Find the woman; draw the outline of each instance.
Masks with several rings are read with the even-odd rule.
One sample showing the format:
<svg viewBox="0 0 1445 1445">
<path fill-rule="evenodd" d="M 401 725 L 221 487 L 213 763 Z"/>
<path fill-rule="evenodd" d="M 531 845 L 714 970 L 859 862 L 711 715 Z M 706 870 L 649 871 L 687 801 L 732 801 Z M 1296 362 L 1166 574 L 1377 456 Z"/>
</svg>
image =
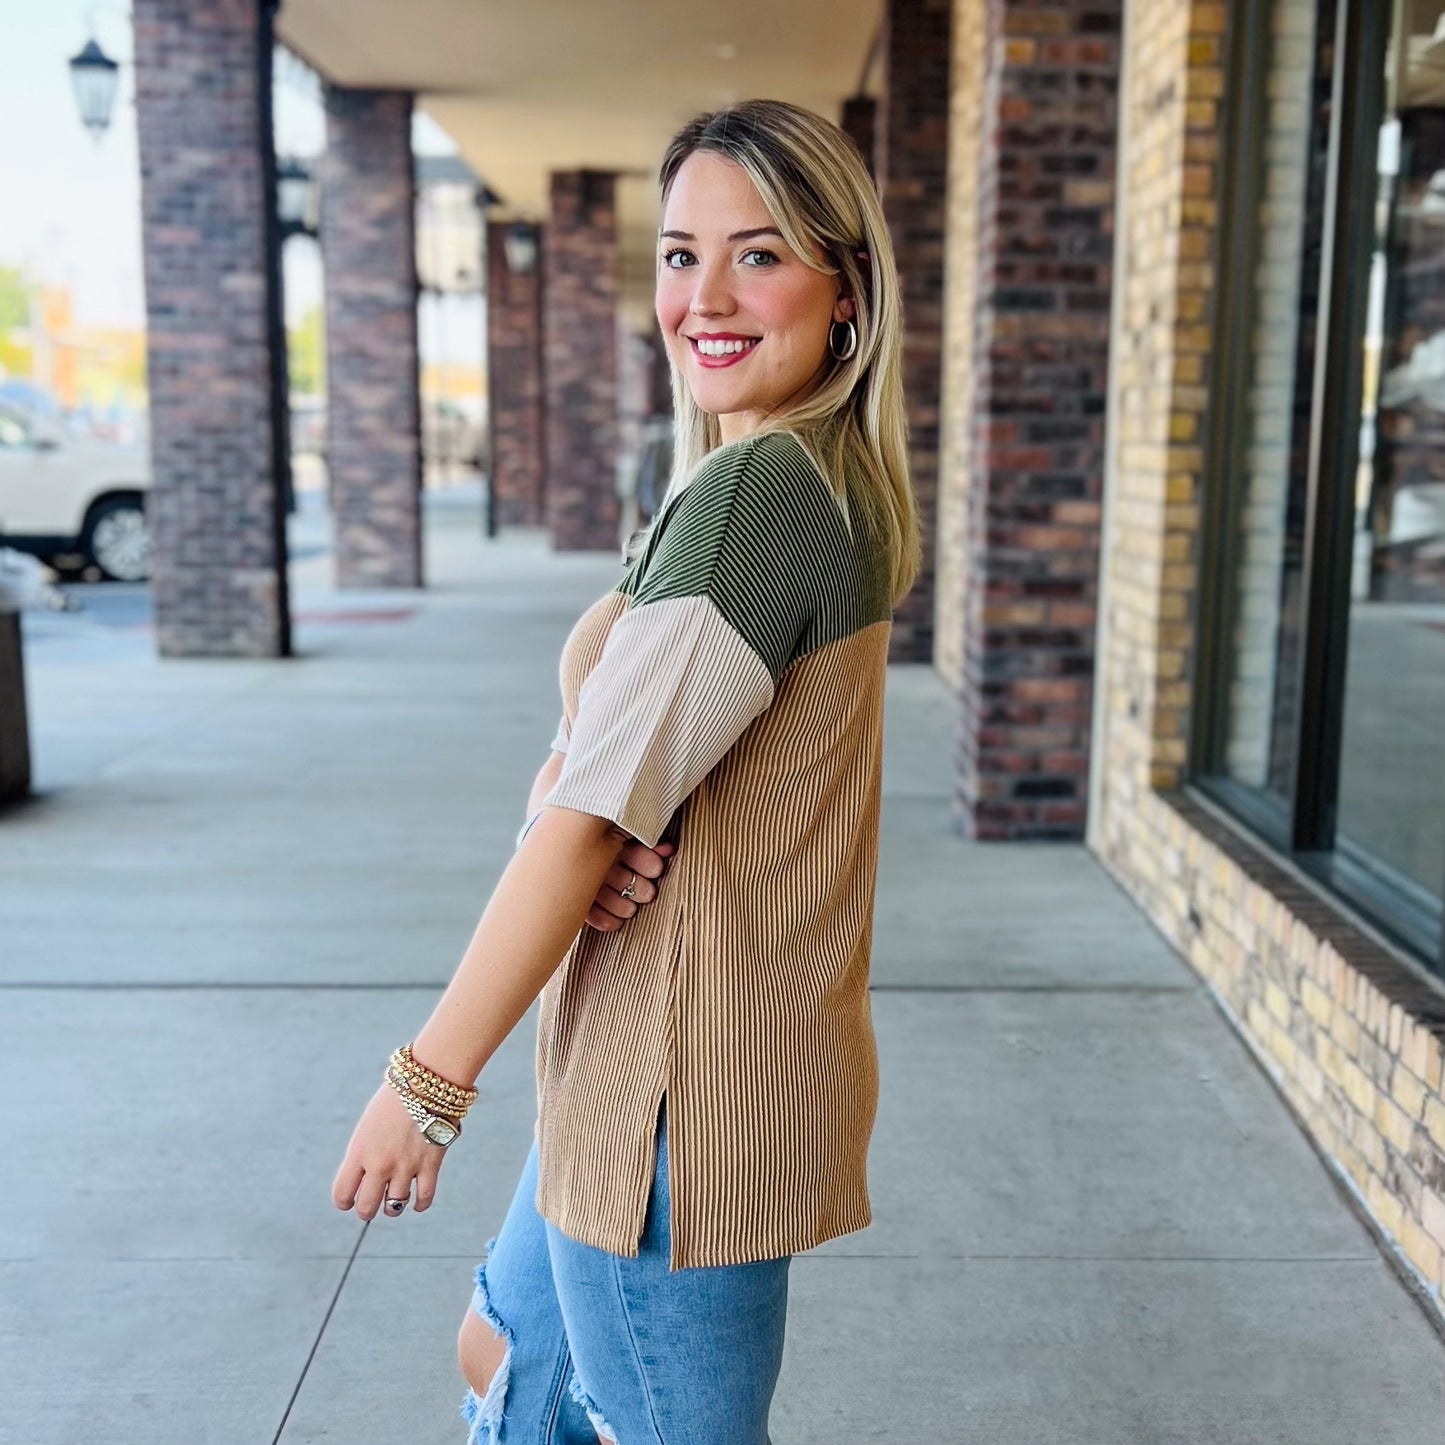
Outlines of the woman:
<svg viewBox="0 0 1445 1445">
<path fill-rule="evenodd" d="M 458 1340 L 470 1441 L 581 1445 L 762 1445 L 781 1358 L 790 1256 L 871 1222 L 865 1167 L 878 1096 L 868 979 L 880 799 L 882 699 L 892 612 L 918 569 L 917 521 L 906 472 L 898 284 L 881 208 L 857 151 L 837 127 L 792 105 L 755 100 L 692 121 L 664 157 L 656 309 L 670 361 L 677 428 L 676 467 L 660 510 L 628 554 L 624 578 L 578 619 L 561 654 L 562 721 L 528 803 L 530 817 L 453 979 L 421 1033 L 399 1051 L 355 1131 L 332 1192 L 335 1204 L 363 1216 L 432 1204 L 441 1158 L 475 1092 L 470 1085 L 540 992 L 535 1140 L 499 1235 L 488 1243 Z"/>
</svg>

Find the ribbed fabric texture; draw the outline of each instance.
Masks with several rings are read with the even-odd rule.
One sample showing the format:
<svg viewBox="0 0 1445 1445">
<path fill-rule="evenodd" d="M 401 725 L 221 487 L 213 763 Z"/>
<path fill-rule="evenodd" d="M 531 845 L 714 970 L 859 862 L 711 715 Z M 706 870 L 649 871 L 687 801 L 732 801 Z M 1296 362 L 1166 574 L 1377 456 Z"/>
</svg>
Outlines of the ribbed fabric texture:
<svg viewBox="0 0 1445 1445">
<path fill-rule="evenodd" d="M 773 700 L 774 682 L 760 657 L 729 623 L 709 596 L 668 597 L 641 607 L 634 602 L 611 626 L 601 660 L 579 689 L 577 724 L 569 736 L 562 773 L 543 802 L 609 816 L 633 836 L 654 847 L 675 809 Z"/>
<path fill-rule="evenodd" d="M 769 432 L 714 451 L 665 510 L 644 552 L 571 629 L 558 667 L 564 708 L 553 744 L 567 754 L 547 803 L 608 816 L 651 846 L 664 837 L 678 844 L 656 899 L 612 934 L 583 927 L 541 995 L 537 1042 L 538 1211 L 575 1239 L 635 1257 L 652 1181 L 658 1104 L 668 1094 L 673 1268 L 743 1262 L 799 1252 L 871 1222 L 865 1163 L 877 1107 L 877 1065 L 868 984 L 881 788 L 883 689 L 891 621 L 885 556 L 849 535 L 834 497 L 795 437 Z"/>
</svg>

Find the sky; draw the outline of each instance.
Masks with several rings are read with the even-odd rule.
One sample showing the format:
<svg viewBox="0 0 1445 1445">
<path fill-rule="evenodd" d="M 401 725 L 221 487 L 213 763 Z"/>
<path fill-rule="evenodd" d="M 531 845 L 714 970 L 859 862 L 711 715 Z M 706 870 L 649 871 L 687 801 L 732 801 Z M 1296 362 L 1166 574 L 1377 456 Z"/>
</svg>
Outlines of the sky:
<svg viewBox="0 0 1445 1445">
<path fill-rule="evenodd" d="M 88 8 L 95 22 L 95 38 L 113 59 L 128 61 L 131 53 L 129 26 L 122 9 L 54 0 L 38 6 L 29 0 L 0 0 L 0 133 L 8 139 L 0 151 L 0 264 L 21 265 L 35 281 L 73 286 L 80 324 L 140 327 L 144 319 L 139 222 L 139 181 L 133 106 L 134 84 L 128 66 L 124 66 L 111 128 L 97 146 L 80 122 L 65 64 L 90 38 L 84 18 Z"/>
<path fill-rule="evenodd" d="M 145 319 L 140 224 L 140 205 L 130 25 L 126 6 L 73 0 L 0 0 L 0 203 L 0 265 L 21 265 L 34 280 L 73 288 L 77 324 L 142 328 Z M 122 68 L 111 126 L 97 143 L 81 123 L 71 88 L 67 62 L 92 36 Z M 315 154 L 324 146 L 324 119 L 299 67 L 279 65 L 275 123 L 278 153 Z M 307 239 L 290 240 L 284 249 L 287 314 L 292 324 L 320 300 L 322 280 L 318 247 Z M 452 145 L 434 124 L 419 115 L 414 131 L 414 147 L 431 152 L 448 152 Z"/>
</svg>

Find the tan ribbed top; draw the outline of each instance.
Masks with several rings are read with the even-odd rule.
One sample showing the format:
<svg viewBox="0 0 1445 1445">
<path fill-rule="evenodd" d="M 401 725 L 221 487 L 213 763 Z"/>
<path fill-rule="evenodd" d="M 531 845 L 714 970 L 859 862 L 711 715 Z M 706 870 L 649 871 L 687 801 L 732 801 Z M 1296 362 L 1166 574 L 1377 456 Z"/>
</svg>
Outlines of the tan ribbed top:
<svg viewBox="0 0 1445 1445">
<path fill-rule="evenodd" d="M 877 1107 L 878 1073 L 868 983 L 879 825 L 884 681 L 892 616 L 883 548 L 850 534 L 839 505 L 798 440 L 772 431 L 715 450 L 666 506 L 643 552 L 574 625 L 559 661 L 563 713 L 553 745 L 567 755 L 546 803 L 609 817 L 650 846 L 665 837 L 678 845 L 654 900 L 614 933 L 584 926 L 541 994 L 536 1052 L 540 1213 L 576 1240 L 635 1257 L 654 1174 L 656 1113 L 667 1092 L 673 1268 L 744 1262 L 796 1253 L 871 1223 L 865 1163 Z"/>
</svg>

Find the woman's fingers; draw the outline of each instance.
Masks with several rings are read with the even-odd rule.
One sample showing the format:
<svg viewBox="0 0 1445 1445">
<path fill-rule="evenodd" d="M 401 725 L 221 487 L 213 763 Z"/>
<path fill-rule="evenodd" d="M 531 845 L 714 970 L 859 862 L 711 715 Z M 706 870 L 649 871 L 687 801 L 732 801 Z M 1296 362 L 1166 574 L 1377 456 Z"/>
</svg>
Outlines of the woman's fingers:
<svg viewBox="0 0 1445 1445">
<path fill-rule="evenodd" d="M 363 1166 L 348 1156 L 343 1162 L 333 1183 L 332 1196 L 333 1202 L 341 1211 L 350 1210 L 355 1202 L 356 1192 L 365 1174 Z"/>
<path fill-rule="evenodd" d="M 385 1210 L 385 1198 L 403 1199 L 418 1210 L 429 1206 L 434 1198 L 444 1149 L 420 1138 L 414 1121 L 388 1083 L 379 1085 L 356 1127 L 332 1186 L 332 1202 L 345 1211 L 354 1208 L 358 1217 L 368 1222 L 382 1211 L 395 1218 L 396 1211 Z M 415 1185 L 415 1199 L 410 1198 Z"/>
<path fill-rule="evenodd" d="M 610 913 L 598 903 L 594 902 L 590 907 L 585 920 L 588 925 L 600 931 L 612 932 L 622 927 L 626 920 Z"/>
<path fill-rule="evenodd" d="M 360 1166 L 345 1166 L 348 1182 L 343 1190 L 339 1182 L 333 1189 L 333 1200 L 343 1209 L 354 1208 L 358 1217 L 368 1222 L 379 1213 L 396 1218 L 396 1212 L 385 1208 L 387 1198 L 404 1200 L 416 1212 L 422 1212 L 433 1203 L 437 1192 L 440 1168 L 440 1157 L 433 1161 L 429 1155 L 414 1171 L 406 1163 L 364 1172 Z M 428 1145 L 439 1157 L 443 1151 L 436 1146 Z"/>
<path fill-rule="evenodd" d="M 369 1171 L 364 1178 L 356 1196 L 355 1212 L 359 1218 L 369 1222 L 380 1210 L 383 1196 L 387 1183 L 385 1172 L 373 1172 Z"/>
<path fill-rule="evenodd" d="M 584 922 L 600 931 L 615 931 L 636 914 L 640 905 L 653 901 L 657 895 L 656 881 L 666 870 L 668 857 L 674 850 L 674 844 L 664 843 L 653 849 L 637 840 L 623 848 L 617 863 L 608 871 Z M 633 897 L 623 897 L 621 892 L 631 882 Z"/>
<path fill-rule="evenodd" d="M 414 1212 L 421 1212 L 428 1208 L 435 1198 L 440 1168 L 440 1158 L 436 1162 L 423 1164 L 415 1175 Z M 445 1151 L 435 1146 L 430 1146 L 439 1157 Z"/>
<path fill-rule="evenodd" d="M 644 868 L 622 862 L 612 866 L 604 878 L 604 887 L 618 893 L 631 882 L 634 899 L 620 899 L 624 903 L 630 901 L 641 903 L 649 902 L 656 896 L 657 886 L 653 879 L 657 874 L 651 874 Z"/>
<path fill-rule="evenodd" d="M 587 919 L 590 924 L 595 915 L 598 920 L 594 926 L 608 932 L 619 928 L 630 919 L 641 905 L 652 902 L 651 897 L 643 897 L 641 878 L 637 882 L 637 896 L 626 899 L 609 883 L 605 883 L 597 891 L 597 895 L 587 911 Z M 626 887 L 628 881 L 624 878 L 618 886 Z"/>
</svg>

